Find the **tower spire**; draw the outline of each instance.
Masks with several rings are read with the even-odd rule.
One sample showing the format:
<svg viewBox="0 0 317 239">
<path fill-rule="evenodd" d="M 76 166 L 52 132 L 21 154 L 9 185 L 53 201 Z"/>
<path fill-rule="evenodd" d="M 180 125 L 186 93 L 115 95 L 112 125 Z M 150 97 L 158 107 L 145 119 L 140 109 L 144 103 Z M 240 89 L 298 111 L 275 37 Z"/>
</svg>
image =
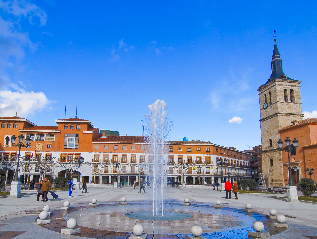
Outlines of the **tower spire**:
<svg viewBox="0 0 317 239">
<path fill-rule="evenodd" d="M 280 54 L 278 50 L 278 48 L 276 42 L 276 32 L 274 29 L 274 35 L 273 33 L 274 41 L 274 47 L 271 64 L 272 73 L 270 78 L 269 81 L 271 81 L 277 79 L 284 79 L 288 77 L 284 74 L 282 67 L 282 59 L 280 58 Z"/>
</svg>

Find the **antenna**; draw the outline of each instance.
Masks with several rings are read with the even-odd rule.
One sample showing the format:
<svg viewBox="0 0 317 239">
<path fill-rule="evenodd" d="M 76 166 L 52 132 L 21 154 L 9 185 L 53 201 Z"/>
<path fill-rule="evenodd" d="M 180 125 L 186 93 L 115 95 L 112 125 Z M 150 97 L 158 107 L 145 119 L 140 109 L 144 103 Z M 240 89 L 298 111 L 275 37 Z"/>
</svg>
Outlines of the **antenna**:
<svg viewBox="0 0 317 239">
<path fill-rule="evenodd" d="M 75 118 L 77 118 L 77 105 L 76 108 L 76 114 Z"/>
<path fill-rule="evenodd" d="M 65 119 L 66 117 L 66 104 L 65 106 Z"/>
<path fill-rule="evenodd" d="M 274 30 L 273 35 L 274 40 L 276 43 L 276 30 Z"/>
</svg>

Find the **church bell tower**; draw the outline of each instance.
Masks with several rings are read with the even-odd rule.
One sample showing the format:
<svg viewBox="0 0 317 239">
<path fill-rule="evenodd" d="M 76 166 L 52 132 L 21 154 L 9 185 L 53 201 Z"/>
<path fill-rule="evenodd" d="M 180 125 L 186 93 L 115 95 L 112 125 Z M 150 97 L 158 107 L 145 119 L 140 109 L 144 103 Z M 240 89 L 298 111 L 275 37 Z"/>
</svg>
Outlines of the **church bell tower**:
<svg viewBox="0 0 317 239">
<path fill-rule="evenodd" d="M 276 42 L 276 38 L 275 40 L 271 65 L 272 73 L 267 82 L 259 87 L 260 117 L 262 148 L 262 171 L 266 182 L 266 186 L 271 187 L 278 186 L 285 186 L 285 182 L 283 180 L 283 172 L 282 153 L 279 149 L 277 143 L 280 137 L 279 130 L 292 124 L 292 122 L 302 120 L 300 85 L 301 82 L 290 78 L 284 74 L 282 66 L 282 60 L 280 56 Z"/>
</svg>

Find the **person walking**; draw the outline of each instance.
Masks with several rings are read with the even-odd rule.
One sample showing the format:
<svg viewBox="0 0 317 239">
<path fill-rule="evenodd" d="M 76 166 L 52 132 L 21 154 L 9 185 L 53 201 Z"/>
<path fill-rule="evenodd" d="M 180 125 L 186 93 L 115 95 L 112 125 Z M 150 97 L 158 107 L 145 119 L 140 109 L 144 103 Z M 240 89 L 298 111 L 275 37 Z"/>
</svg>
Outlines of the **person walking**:
<svg viewBox="0 0 317 239">
<path fill-rule="evenodd" d="M 225 187 L 226 195 L 226 199 L 231 199 L 231 193 L 232 185 L 230 181 L 228 180 L 229 181 L 225 182 Z"/>
<path fill-rule="evenodd" d="M 85 193 L 87 193 L 87 187 L 86 182 L 84 179 L 82 186 L 82 194 L 85 190 Z"/>
<path fill-rule="evenodd" d="M 237 196 L 238 190 L 238 185 L 236 181 L 235 180 L 233 186 L 233 190 L 235 197 L 235 199 L 238 200 L 238 194 Z"/>
<path fill-rule="evenodd" d="M 143 189 L 145 194 L 145 183 L 141 177 L 140 186 L 140 192 L 139 192 L 140 194 L 142 189 Z"/>
<path fill-rule="evenodd" d="M 72 180 L 69 180 L 69 197 L 72 197 L 72 188 L 74 184 L 73 184 Z"/>
<path fill-rule="evenodd" d="M 48 178 L 45 178 L 43 183 L 42 184 L 42 192 L 43 190 L 42 198 L 43 202 L 48 201 L 47 195 L 48 193 L 51 189 L 51 183 L 46 179 Z"/>
<path fill-rule="evenodd" d="M 135 189 L 137 182 L 136 184 L 136 180 L 135 179 L 133 185 L 134 189 Z"/>
<path fill-rule="evenodd" d="M 40 183 L 36 184 L 35 187 L 35 189 L 36 187 L 38 191 L 37 196 L 37 200 L 38 202 L 41 195 L 43 200 L 43 196 L 42 185 L 43 181 L 41 179 Z"/>
</svg>

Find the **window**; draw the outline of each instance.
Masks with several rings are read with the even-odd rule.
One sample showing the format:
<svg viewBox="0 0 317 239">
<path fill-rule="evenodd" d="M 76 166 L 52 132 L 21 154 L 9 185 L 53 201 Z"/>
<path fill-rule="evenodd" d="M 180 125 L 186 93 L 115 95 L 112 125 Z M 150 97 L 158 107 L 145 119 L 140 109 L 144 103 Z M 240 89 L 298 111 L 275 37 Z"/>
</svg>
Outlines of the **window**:
<svg viewBox="0 0 317 239">
<path fill-rule="evenodd" d="M 1 123 L 1 128 L 5 128 L 5 123 Z"/>
<path fill-rule="evenodd" d="M 284 101 L 287 102 L 288 102 L 288 96 L 287 89 L 284 89 Z"/>
<path fill-rule="evenodd" d="M 182 151 L 182 147 L 180 147 L 179 146 L 178 151 Z"/>
<path fill-rule="evenodd" d="M 273 167 L 273 159 L 271 157 L 270 162 L 270 166 Z"/>
<path fill-rule="evenodd" d="M 95 145 L 95 149 L 99 149 L 99 145 Z"/>
<path fill-rule="evenodd" d="M 121 163 L 122 162 L 123 163 L 127 163 L 127 155 L 122 155 Z"/>
<path fill-rule="evenodd" d="M 123 150 L 127 150 L 127 145 L 123 145 Z"/>
<path fill-rule="evenodd" d="M 95 154 L 94 157 L 93 161 L 95 162 L 99 162 L 99 154 Z"/>
<path fill-rule="evenodd" d="M 198 151 L 201 151 L 201 148 L 199 147 L 198 146 L 196 150 Z"/>
<path fill-rule="evenodd" d="M 218 148 L 216 148 L 216 152 L 218 152 Z"/>
<path fill-rule="evenodd" d="M 114 145 L 114 150 L 118 150 L 118 145 Z"/>
<path fill-rule="evenodd" d="M 7 126 L 7 128 L 11 128 L 11 123 L 8 123 Z"/>
<path fill-rule="evenodd" d="M 62 162 L 66 162 L 66 154 L 61 154 L 60 157 L 60 161 Z"/>
<path fill-rule="evenodd" d="M 74 125 L 72 125 L 71 124 L 70 129 L 74 129 Z"/>
<path fill-rule="evenodd" d="M 14 123 L 13 126 L 13 128 L 17 128 L 17 123 Z"/>
<path fill-rule="evenodd" d="M 104 149 L 109 149 L 109 145 L 104 145 Z"/>
<path fill-rule="evenodd" d="M 183 163 L 183 159 L 182 156 L 178 156 L 178 163 Z"/>
<path fill-rule="evenodd" d="M 170 155 L 168 157 L 168 164 L 173 164 L 174 162 L 173 157 L 174 156 Z"/>
<path fill-rule="evenodd" d="M 208 146 L 206 149 L 206 152 L 210 152 L 210 148 Z"/>
<path fill-rule="evenodd" d="M 293 103 L 295 103 L 295 99 L 294 90 L 292 89 L 290 89 L 290 101 Z"/>
<path fill-rule="evenodd" d="M 73 160 L 73 154 L 68 154 L 67 157 L 67 162 L 72 162 Z"/>
<path fill-rule="evenodd" d="M 67 140 L 67 148 L 75 148 L 75 137 L 68 137 Z"/>
<path fill-rule="evenodd" d="M 136 163 L 136 156 L 137 155 L 133 154 L 131 156 L 131 163 Z"/>
<path fill-rule="evenodd" d="M 9 136 L 5 136 L 4 139 L 4 143 L 5 147 L 10 147 L 11 144 L 10 139 L 11 135 L 9 138 Z"/>
<path fill-rule="evenodd" d="M 200 156 L 197 156 L 196 158 L 196 162 L 197 164 L 201 164 L 202 162 L 202 160 Z"/>
<path fill-rule="evenodd" d="M 187 152 L 191 152 L 192 151 L 191 148 L 187 148 Z"/>
<path fill-rule="evenodd" d="M 77 127 L 77 130 L 80 130 L 80 125 L 77 125 L 76 129 Z"/>
<path fill-rule="evenodd" d="M 47 144 L 47 148 L 52 148 L 52 145 L 51 144 Z"/>
<path fill-rule="evenodd" d="M 45 137 L 45 141 L 55 141 L 55 135 L 53 134 L 46 134 Z"/>
<path fill-rule="evenodd" d="M 265 99 L 265 103 L 267 103 L 267 96 L 268 95 L 264 94 Z"/>
<path fill-rule="evenodd" d="M 271 93 L 270 91 L 269 93 L 269 104 L 271 105 L 272 104 Z"/>
<path fill-rule="evenodd" d="M 112 162 L 114 163 L 118 163 L 118 155 L 113 155 Z"/>
<path fill-rule="evenodd" d="M 68 129 L 68 125 L 64 125 L 64 129 Z"/>
<path fill-rule="evenodd" d="M 37 134 L 35 138 L 35 141 L 44 141 L 45 137 L 44 134 Z"/>
<path fill-rule="evenodd" d="M 140 148 L 142 152 L 143 151 L 145 150 L 145 146 L 141 146 Z"/>
<path fill-rule="evenodd" d="M 192 157 L 190 156 L 189 155 L 187 159 L 188 163 L 192 163 Z"/>
<path fill-rule="evenodd" d="M 211 157 L 210 156 L 206 156 L 205 158 L 205 162 L 206 164 L 210 164 L 211 162 Z"/>
<path fill-rule="evenodd" d="M 269 139 L 269 147 L 272 147 L 272 139 Z"/>
<path fill-rule="evenodd" d="M 103 157 L 103 161 L 104 163 L 108 163 L 109 161 L 109 155 L 108 154 L 104 154 Z"/>
<path fill-rule="evenodd" d="M 145 162 L 145 155 L 141 155 L 140 158 L 140 162 Z"/>
<path fill-rule="evenodd" d="M 169 148 L 169 152 L 173 152 L 173 147 L 170 146 Z"/>
<path fill-rule="evenodd" d="M 131 150 L 136 150 L 136 146 L 131 146 Z"/>
</svg>

